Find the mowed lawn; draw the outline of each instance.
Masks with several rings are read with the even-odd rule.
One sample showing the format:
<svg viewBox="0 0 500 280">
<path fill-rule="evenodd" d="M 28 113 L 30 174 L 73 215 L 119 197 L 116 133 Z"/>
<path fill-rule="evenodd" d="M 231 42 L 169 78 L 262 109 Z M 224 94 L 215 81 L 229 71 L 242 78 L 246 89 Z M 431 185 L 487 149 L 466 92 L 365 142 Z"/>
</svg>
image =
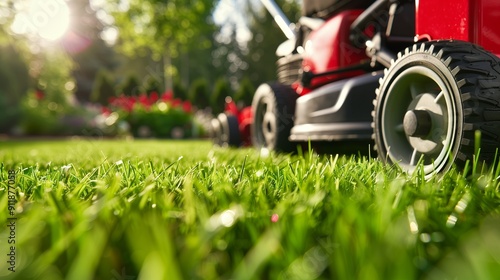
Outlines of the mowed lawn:
<svg viewBox="0 0 500 280">
<path fill-rule="evenodd" d="M 357 156 L 318 155 L 314 153 L 264 156 L 252 148 L 230 149 L 213 148 L 208 141 L 124 140 L 79 140 L 26 142 L 0 141 L 0 279 L 276 279 L 500 279 L 500 172 L 498 168 L 480 169 L 471 164 L 467 177 L 454 170 L 426 181 L 417 174 L 410 176 L 373 158 Z"/>
</svg>

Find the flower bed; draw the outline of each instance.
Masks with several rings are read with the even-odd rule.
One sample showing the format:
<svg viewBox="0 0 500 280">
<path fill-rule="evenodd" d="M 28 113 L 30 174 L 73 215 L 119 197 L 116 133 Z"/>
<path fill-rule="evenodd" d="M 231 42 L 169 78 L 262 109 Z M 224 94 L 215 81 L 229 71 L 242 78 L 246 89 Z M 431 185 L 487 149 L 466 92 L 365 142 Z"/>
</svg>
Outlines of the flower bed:
<svg viewBox="0 0 500 280">
<path fill-rule="evenodd" d="M 60 105 L 49 101 L 37 93 L 29 95 L 26 99 L 23 106 L 23 116 L 16 134 L 25 135 L 48 135 L 52 136 L 65 135 L 100 136 L 123 136 L 130 135 L 141 138 L 153 137 L 158 138 L 172 138 L 179 139 L 200 137 L 204 134 L 202 126 L 195 116 L 194 111 L 190 102 L 174 98 L 172 91 L 159 95 L 154 92 L 149 95 L 143 94 L 136 96 L 123 96 L 111 98 L 107 107 L 95 104 Z"/>
<path fill-rule="evenodd" d="M 111 99 L 109 107 L 103 107 L 103 115 L 113 119 L 117 122 L 124 121 L 128 124 L 131 134 L 136 137 L 177 138 L 175 139 L 195 137 L 200 135 L 199 127 L 194 120 L 192 106 L 190 102 L 174 98 L 172 92 L 166 92 L 160 96 L 154 92 L 149 95 L 144 94 L 137 96 L 122 96 Z"/>
</svg>

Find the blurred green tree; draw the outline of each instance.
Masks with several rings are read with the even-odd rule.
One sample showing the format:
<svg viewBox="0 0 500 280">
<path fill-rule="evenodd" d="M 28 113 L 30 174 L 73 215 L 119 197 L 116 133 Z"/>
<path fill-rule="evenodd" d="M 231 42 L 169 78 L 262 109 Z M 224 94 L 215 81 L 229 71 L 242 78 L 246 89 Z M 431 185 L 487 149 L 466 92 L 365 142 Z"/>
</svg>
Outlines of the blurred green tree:
<svg viewBox="0 0 500 280">
<path fill-rule="evenodd" d="M 213 65 L 223 71 L 221 74 L 227 78 L 232 88 L 236 89 L 238 86 L 242 77 L 247 70 L 248 66 L 247 62 L 245 60 L 245 43 L 237 39 L 238 28 L 235 23 L 229 23 L 222 27 L 220 32 L 216 35 L 217 41 L 216 48 L 213 53 Z M 229 34 L 223 37 L 222 32 L 226 32 Z"/>
<path fill-rule="evenodd" d="M 252 102 L 253 96 L 255 92 L 255 88 L 253 84 L 248 77 L 245 77 L 240 81 L 239 86 L 235 94 L 234 99 L 237 104 L 241 103 L 245 106 L 250 106 Z"/>
<path fill-rule="evenodd" d="M 173 87 L 173 91 L 174 97 L 183 100 L 188 100 L 189 98 L 187 90 L 183 85 L 180 80 L 180 79 L 176 78 L 178 79 L 174 79 Z"/>
<path fill-rule="evenodd" d="M 248 2 L 247 7 L 249 19 L 249 28 L 252 35 L 252 39 L 246 45 L 244 61 L 248 66 L 246 72 L 252 84 L 256 85 L 269 81 L 276 80 L 276 62 L 278 58 L 275 53 L 278 46 L 287 39 L 275 22 L 273 18 L 262 5 L 252 5 Z M 277 0 L 276 1 L 290 21 L 295 22 L 300 16 L 300 5 L 297 1 Z"/>
<path fill-rule="evenodd" d="M 41 89 L 45 94 L 45 99 L 50 102 L 53 102 L 58 105 L 64 106 L 72 103 L 73 101 L 75 85 L 75 81 L 71 72 L 74 66 L 74 62 L 66 53 L 56 49 L 42 53 L 38 60 L 42 66 L 39 71 L 35 76 L 37 80 L 37 88 Z"/>
<path fill-rule="evenodd" d="M 26 94 L 29 88 L 30 82 L 30 78 L 27 64 L 21 55 L 12 44 L 1 44 L 0 47 L 0 127 L 0 133 L 9 133 L 13 127 L 17 124 L 20 116 L 20 103 L 22 99 Z"/>
<path fill-rule="evenodd" d="M 156 77 L 152 76 L 148 76 L 143 83 L 142 88 L 142 92 L 144 92 L 148 94 L 148 95 L 154 92 L 155 92 L 158 94 L 164 93 L 163 92 L 163 87 L 161 83 Z"/>
<path fill-rule="evenodd" d="M 126 96 L 137 96 L 141 94 L 142 93 L 141 86 L 136 76 L 132 74 L 128 76 L 128 77 L 119 88 L 117 94 L 118 92 L 118 95 L 124 94 Z"/>
<path fill-rule="evenodd" d="M 86 102 L 90 101 L 96 79 L 99 72 L 103 69 L 111 72 L 116 69 L 119 64 L 118 58 L 116 53 L 112 46 L 111 46 L 103 40 L 103 35 L 107 28 L 113 28 L 109 24 L 98 18 L 97 13 L 106 14 L 103 10 L 91 5 L 89 0 L 71 0 L 67 2 L 72 12 L 72 24 L 63 43 L 71 56 L 75 63 L 75 67 L 72 73 L 76 81 L 75 96 L 81 102 Z"/>
<path fill-rule="evenodd" d="M 224 111 L 225 105 L 225 100 L 227 96 L 232 97 L 232 92 L 229 83 L 226 78 L 222 77 L 216 81 L 212 95 L 210 97 L 210 102 L 212 110 L 212 113 L 217 114 L 221 113 Z"/>
<path fill-rule="evenodd" d="M 104 105 L 108 105 L 110 98 L 116 96 L 115 88 L 112 77 L 109 72 L 103 69 L 103 70 L 99 71 L 95 80 L 91 97 L 91 101 L 97 103 Z"/>
<path fill-rule="evenodd" d="M 120 1 L 109 1 L 116 24 L 120 31 L 119 46 L 124 53 L 133 56 L 140 52 L 150 50 L 154 59 L 163 61 L 163 70 L 165 78 L 166 88 L 172 89 L 172 77 L 179 72 L 172 64 L 172 59 L 178 58 L 181 53 L 186 53 L 191 50 L 210 47 L 210 39 L 204 34 L 212 34 L 215 27 L 210 17 L 216 1 L 210 0 L 172 0 L 168 1 L 148 0 L 129 0 L 126 9 Z"/>
<path fill-rule="evenodd" d="M 14 11 L 15 10 L 13 6 L 15 2 L 11 1 L 7 1 L 3 0 L 5 1 L 0 1 L 0 43 L 5 43 L 3 44 L 10 42 L 10 34 L 9 30 L 8 30 L 11 24 L 15 14 Z"/>
<path fill-rule="evenodd" d="M 189 95 L 189 99 L 192 103 L 195 106 L 199 109 L 204 109 L 210 106 L 209 84 L 208 83 L 206 79 L 200 78 L 193 82 L 190 88 Z"/>
</svg>

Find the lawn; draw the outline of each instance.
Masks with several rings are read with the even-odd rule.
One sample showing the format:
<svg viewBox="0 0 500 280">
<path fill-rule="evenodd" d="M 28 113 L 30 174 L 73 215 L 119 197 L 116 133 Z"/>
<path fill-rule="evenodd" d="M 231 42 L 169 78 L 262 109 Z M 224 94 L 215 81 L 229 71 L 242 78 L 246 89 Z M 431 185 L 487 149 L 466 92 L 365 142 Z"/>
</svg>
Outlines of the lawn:
<svg viewBox="0 0 500 280">
<path fill-rule="evenodd" d="M 481 169 L 471 164 L 466 177 L 456 170 L 428 180 L 417 174 L 410 176 L 375 159 L 359 156 L 318 155 L 314 153 L 263 156 L 253 149 L 215 149 L 207 141 L 132 141 L 79 139 L 63 141 L 16 142 L 0 141 L 0 250 L 0 278 L 7 279 L 361 279 L 500 279 L 500 168 Z"/>
</svg>

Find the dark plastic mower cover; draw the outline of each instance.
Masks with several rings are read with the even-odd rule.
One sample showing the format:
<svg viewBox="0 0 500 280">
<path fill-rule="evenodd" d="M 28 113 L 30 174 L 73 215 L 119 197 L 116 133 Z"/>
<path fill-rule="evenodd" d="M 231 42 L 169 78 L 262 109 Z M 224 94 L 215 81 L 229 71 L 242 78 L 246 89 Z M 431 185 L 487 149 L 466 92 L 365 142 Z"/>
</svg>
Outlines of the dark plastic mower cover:
<svg viewBox="0 0 500 280">
<path fill-rule="evenodd" d="M 367 140 L 371 139 L 373 131 L 371 124 L 373 120 L 371 113 L 373 110 L 373 101 L 375 97 L 375 90 L 379 84 L 379 80 L 384 74 L 381 72 L 367 74 L 357 77 L 338 81 L 321 87 L 312 92 L 297 99 L 295 115 L 295 126 L 291 129 L 290 141 L 324 141 L 354 139 L 359 140 Z"/>
</svg>

